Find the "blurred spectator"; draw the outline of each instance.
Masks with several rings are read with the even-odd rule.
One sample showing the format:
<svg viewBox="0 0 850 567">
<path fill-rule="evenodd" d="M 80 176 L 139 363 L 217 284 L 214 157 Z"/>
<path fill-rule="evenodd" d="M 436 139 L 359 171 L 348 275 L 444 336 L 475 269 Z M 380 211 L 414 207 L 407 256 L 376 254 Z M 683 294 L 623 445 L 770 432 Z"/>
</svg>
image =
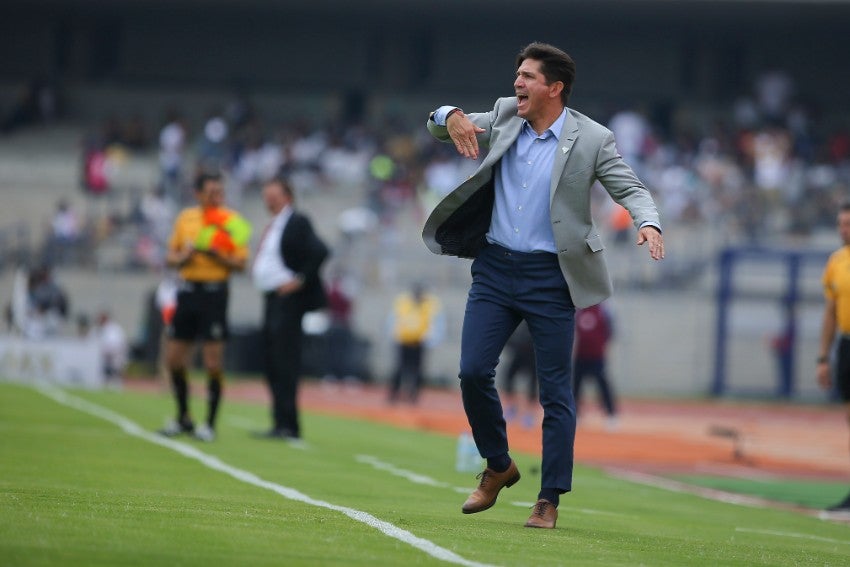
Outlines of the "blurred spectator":
<svg viewBox="0 0 850 567">
<path fill-rule="evenodd" d="M 82 220 L 66 198 L 58 201 L 51 223 L 50 231 L 45 251 L 46 260 L 49 264 L 58 265 L 80 260 L 78 252 L 83 240 L 84 233 Z"/>
<path fill-rule="evenodd" d="M 31 339 L 41 339 L 56 336 L 61 333 L 62 326 L 67 317 L 69 308 L 67 296 L 64 290 L 54 281 L 50 268 L 46 266 L 41 266 L 31 271 L 28 278 L 27 291 L 27 304 L 23 330 L 24 336 Z"/>
<path fill-rule="evenodd" d="M 120 386 L 124 370 L 128 361 L 128 345 L 124 330 L 117 322 L 112 319 L 108 310 L 103 309 L 97 314 L 96 326 L 94 331 L 101 350 L 104 376 L 106 380 L 107 386 Z"/>
<path fill-rule="evenodd" d="M 215 109 L 209 113 L 205 122 L 197 145 L 198 165 L 203 171 L 218 171 L 224 167 L 228 158 L 229 126 L 219 111 Z"/>
<path fill-rule="evenodd" d="M 390 319 L 393 337 L 397 347 L 397 361 L 396 368 L 390 382 L 389 399 L 391 403 L 398 401 L 404 384 L 408 400 L 414 404 L 418 401 L 419 393 L 424 381 L 423 368 L 426 349 L 435 346 L 442 338 L 445 326 L 440 300 L 435 296 L 426 292 L 422 283 L 415 283 L 409 293 L 403 293 L 396 297 Z"/>
<path fill-rule="evenodd" d="M 634 110 L 625 109 L 615 113 L 609 121 L 608 126 L 614 134 L 617 148 L 624 160 L 631 164 L 637 174 L 642 177 L 642 166 L 645 156 L 644 152 L 651 132 L 648 122 L 642 114 Z"/>
<path fill-rule="evenodd" d="M 607 416 L 607 423 L 610 430 L 618 426 L 616 407 L 613 390 L 607 375 L 606 364 L 608 343 L 613 336 L 614 329 L 610 313 L 600 304 L 577 310 L 576 314 L 574 360 L 574 380 L 573 385 L 576 409 L 579 413 L 582 390 L 582 385 L 585 379 L 590 378 L 596 382 L 601 403 Z"/>
<path fill-rule="evenodd" d="M 356 284 L 351 276 L 347 274 L 340 268 L 333 272 L 327 289 L 328 305 L 327 309 L 330 320 L 330 325 L 326 335 L 327 343 L 327 373 L 324 378 L 326 384 L 332 384 L 338 381 L 352 382 L 358 379 L 353 358 L 354 336 L 351 325 L 351 320 L 356 294 Z"/>
<path fill-rule="evenodd" d="M 784 123 L 786 111 L 794 91 L 794 85 L 792 79 L 785 71 L 774 69 L 762 73 L 757 79 L 755 88 L 760 112 L 767 124 L 778 125 Z"/>
<path fill-rule="evenodd" d="M 422 198 L 424 202 L 426 211 L 430 212 L 436 205 L 443 198 L 455 188 L 458 179 L 462 179 L 465 175 L 462 170 L 463 162 L 454 156 L 451 152 L 441 147 L 425 165 L 423 176 L 423 186 Z"/>
<path fill-rule="evenodd" d="M 161 269 L 164 265 L 167 242 L 176 212 L 173 202 L 168 199 L 163 188 L 158 186 L 153 188 L 142 197 L 138 207 L 138 220 L 140 224 L 140 230 L 135 243 L 132 263 L 136 266 L 157 269 Z"/>
<path fill-rule="evenodd" d="M 96 196 L 108 193 L 110 189 L 110 164 L 105 144 L 99 136 L 90 135 L 84 142 L 83 146 L 82 165 L 82 185 L 85 193 Z"/>
<path fill-rule="evenodd" d="M 181 183 L 184 165 L 184 154 L 187 134 L 186 129 L 179 114 L 173 110 L 168 112 L 166 123 L 159 133 L 159 160 L 162 186 L 168 195 L 176 201 L 181 203 Z"/>
</svg>

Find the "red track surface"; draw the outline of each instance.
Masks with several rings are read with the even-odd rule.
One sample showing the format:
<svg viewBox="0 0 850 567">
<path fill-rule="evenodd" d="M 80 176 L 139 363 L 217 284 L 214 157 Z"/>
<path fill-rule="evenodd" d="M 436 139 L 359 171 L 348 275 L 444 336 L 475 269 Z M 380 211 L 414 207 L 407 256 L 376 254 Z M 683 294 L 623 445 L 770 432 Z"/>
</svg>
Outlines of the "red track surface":
<svg viewBox="0 0 850 567">
<path fill-rule="evenodd" d="M 848 453 L 848 427 L 843 409 L 838 406 L 816 406 L 718 401 L 660 401 L 622 400 L 620 404 L 620 419 L 617 429 L 609 430 L 604 419 L 592 405 L 586 405 L 579 423 L 575 449 L 576 462 L 595 466 L 614 467 L 658 473 L 672 472 L 718 474 L 740 477 L 781 476 L 841 481 L 850 481 L 850 457 Z M 370 386 L 330 386 L 308 381 L 300 390 L 300 404 L 304 411 L 372 420 L 404 427 L 457 435 L 468 428 L 458 391 L 425 390 L 417 405 L 387 403 L 385 390 Z M 542 450 L 539 417 L 535 427 L 523 428 L 517 423 L 509 424 L 510 449 L 537 454 Z M 268 404 L 267 388 L 260 381 L 230 381 L 225 392 L 225 398 Z M 156 381 L 128 381 L 128 389 L 163 390 Z M 739 457 L 735 455 L 735 442 L 732 438 L 714 435 L 710 432 L 719 428 L 738 432 Z M 203 390 L 192 393 L 202 397 Z"/>
</svg>

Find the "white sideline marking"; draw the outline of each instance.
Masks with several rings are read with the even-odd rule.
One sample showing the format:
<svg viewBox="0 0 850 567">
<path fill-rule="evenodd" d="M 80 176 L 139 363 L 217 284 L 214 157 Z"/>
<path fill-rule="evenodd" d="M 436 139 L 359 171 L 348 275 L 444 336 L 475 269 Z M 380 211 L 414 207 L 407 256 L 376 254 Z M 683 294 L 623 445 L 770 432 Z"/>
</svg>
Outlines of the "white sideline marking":
<svg viewBox="0 0 850 567">
<path fill-rule="evenodd" d="M 245 483 L 270 490 L 290 500 L 338 512 L 378 530 L 388 536 L 420 550 L 433 557 L 446 562 L 472 567 L 493 567 L 487 564 L 472 561 L 464 558 L 423 538 L 419 537 L 388 522 L 379 519 L 366 512 L 314 499 L 296 490 L 260 478 L 252 473 L 232 466 L 187 444 L 147 431 L 134 422 L 119 414 L 89 401 L 73 396 L 62 390 L 46 386 L 36 386 L 35 389 L 58 403 L 110 422 L 118 426 L 127 434 L 170 449 L 186 457 L 197 461 L 209 468 L 226 474 Z"/>
<path fill-rule="evenodd" d="M 766 507 L 768 503 L 766 499 L 726 492 L 719 490 L 691 485 L 670 479 L 633 471 L 612 469 L 607 472 L 615 477 L 637 483 L 655 487 L 674 492 L 698 495 L 705 498 L 731 504 L 753 507 Z"/>
<path fill-rule="evenodd" d="M 822 511 L 816 511 L 796 505 L 774 501 L 758 497 L 731 493 L 720 490 L 692 485 L 670 479 L 643 473 L 612 468 L 605 471 L 613 477 L 674 492 L 696 495 L 707 499 L 746 507 L 783 510 L 790 511 L 825 520 L 844 522 L 846 520 L 840 516 Z"/>
<path fill-rule="evenodd" d="M 470 492 L 470 488 L 454 487 L 447 483 L 432 478 L 425 475 L 404 469 L 399 468 L 392 464 L 382 461 L 376 457 L 369 455 L 356 455 L 355 460 L 361 463 L 372 465 L 375 469 L 388 472 L 393 475 L 403 478 L 415 484 L 419 484 L 441 488 L 448 488 L 461 493 L 465 493 Z"/>
<path fill-rule="evenodd" d="M 846 545 L 850 545 L 850 541 L 844 540 L 840 540 L 818 536 L 793 532 L 778 531 L 774 530 L 753 529 L 740 527 L 736 527 L 735 532 L 741 532 L 768 535 L 772 535 L 780 537 L 787 537 L 803 539 L 808 539 L 821 542 L 842 544 Z"/>
</svg>

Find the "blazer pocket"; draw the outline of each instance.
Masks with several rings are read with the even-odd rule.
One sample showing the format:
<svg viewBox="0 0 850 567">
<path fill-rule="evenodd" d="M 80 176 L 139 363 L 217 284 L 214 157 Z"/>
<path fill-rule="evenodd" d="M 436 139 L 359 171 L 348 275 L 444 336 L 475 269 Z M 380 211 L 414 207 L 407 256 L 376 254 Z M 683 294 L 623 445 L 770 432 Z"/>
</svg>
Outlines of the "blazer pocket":
<svg viewBox="0 0 850 567">
<path fill-rule="evenodd" d="M 580 169 L 572 172 L 565 176 L 561 177 L 561 184 L 569 184 L 588 178 L 588 172 L 593 168 L 593 164 L 588 164 Z"/>
<path fill-rule="evenodd" d="M 597 234 L 586 239 L 586 243 L 592 252 L 601 252 L 604 248 L 601 237 Z"/>
</svg>

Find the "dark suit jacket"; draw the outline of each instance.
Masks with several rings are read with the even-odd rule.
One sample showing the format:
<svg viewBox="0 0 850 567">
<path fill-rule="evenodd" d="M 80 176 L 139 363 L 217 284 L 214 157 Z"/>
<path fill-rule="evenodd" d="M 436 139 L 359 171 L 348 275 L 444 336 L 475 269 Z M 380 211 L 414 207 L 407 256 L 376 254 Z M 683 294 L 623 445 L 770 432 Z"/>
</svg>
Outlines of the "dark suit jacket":
<svg viewBox="0 0 850 567">
<path fill-rule="evenodd" d="M 280 248 L 284 264 L 291 270 L 304 278 L 303 287 L 293 295 L 293 299 L 300 301 L 305 311 L 311 311 L 327 306 L 327 298 L 319 273 L 321 266 L 329 254 L 329 249 L 316 234 L 308 218 L 297 212 L 293 212 L 281 236 Z"/>
</svg>

